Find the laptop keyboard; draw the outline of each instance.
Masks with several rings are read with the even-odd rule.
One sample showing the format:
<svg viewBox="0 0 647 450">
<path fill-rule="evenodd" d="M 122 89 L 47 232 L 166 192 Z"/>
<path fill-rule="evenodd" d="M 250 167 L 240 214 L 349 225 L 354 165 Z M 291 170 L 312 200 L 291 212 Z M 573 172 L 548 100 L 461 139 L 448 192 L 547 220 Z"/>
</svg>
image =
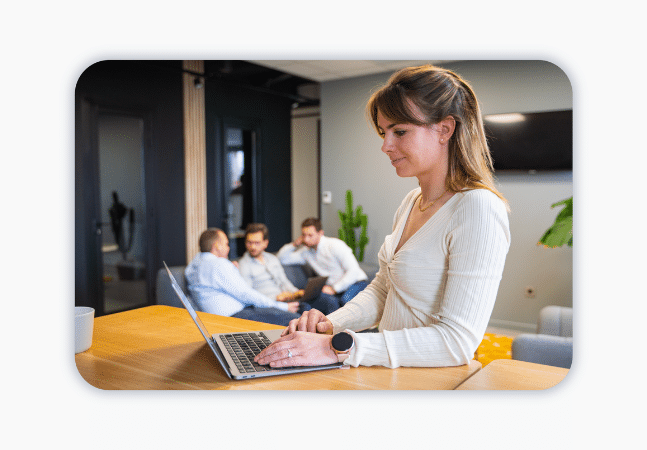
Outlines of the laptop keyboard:
<svg viewBox="0 0 647 450">
<path fill-rule="evenodd" d="M 254 357 L 264 349 L 271 344 L 271 340 L 261 332 L 255 333 L 241 333 L 221 335 L 221 340 L 241 373 L 245 373 L 269 371 L 277 369 L 261 365 L 253 361 Z"/>
</svg>

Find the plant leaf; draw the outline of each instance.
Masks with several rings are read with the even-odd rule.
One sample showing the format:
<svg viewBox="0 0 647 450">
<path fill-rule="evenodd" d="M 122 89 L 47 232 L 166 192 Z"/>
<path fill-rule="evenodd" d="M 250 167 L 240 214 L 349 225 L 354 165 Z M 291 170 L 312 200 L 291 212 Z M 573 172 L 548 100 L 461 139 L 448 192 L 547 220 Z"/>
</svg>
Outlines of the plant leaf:
<svg viewBox="0 0 647 450">
<path fill-rule="evenodd" d="M 544 234 L 540 240 L 539 243 L 552 248 L 560 247 L 566 244 L 572 247 L 572 216 L 559 221 L 556 221 Z"/>
<path fill-rule="evenodd" d="M 539 240 L 538 244 L 553 248 L 560 247 L 566 244 L 572 247 L 573 238 L 572 233 L 573 211 L 573 197 L 569 198 L 551 205 L 551 209 L 564 204 L 564 207 L 558 214 L 553 225 L 547 230 Z"/>
</svg>

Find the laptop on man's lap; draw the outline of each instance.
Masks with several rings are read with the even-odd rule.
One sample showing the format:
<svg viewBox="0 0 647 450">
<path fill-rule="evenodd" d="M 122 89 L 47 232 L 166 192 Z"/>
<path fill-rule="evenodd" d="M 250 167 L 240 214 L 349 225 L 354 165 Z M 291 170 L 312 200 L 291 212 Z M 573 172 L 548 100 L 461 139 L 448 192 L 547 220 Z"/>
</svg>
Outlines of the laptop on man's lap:
<svg viewBox="0 0 647 450">
<path fill-rule="evenodd" d="M 315 299 L 321 294 L 322 290 L 325 285 L 327 281 L 328 277 L 320 276 L 315 276 L 308 279 L 306 287 L 304 289 L 304 293 L 302 297 L 296 299 L 296 301 L 303 302 L 307 302 Z"/>
<path fill-rule="evenodd" d="M 172 284 L 173 288 L 214 354 L 216 358 L 229 378 L 236 380 L 271 376 L 337 368 L 341 367 L 344 363 L 336 363 L 327 365 L 274 368 L 257 364 L 253 360 L 254 356 L 281 336 L 283 329 L 277 329 L 258 331 L 210 334 L 196 313 L 196 308 L 191 300 L 186 296 L 164 261 L 165 267 Z"/>
</svg>

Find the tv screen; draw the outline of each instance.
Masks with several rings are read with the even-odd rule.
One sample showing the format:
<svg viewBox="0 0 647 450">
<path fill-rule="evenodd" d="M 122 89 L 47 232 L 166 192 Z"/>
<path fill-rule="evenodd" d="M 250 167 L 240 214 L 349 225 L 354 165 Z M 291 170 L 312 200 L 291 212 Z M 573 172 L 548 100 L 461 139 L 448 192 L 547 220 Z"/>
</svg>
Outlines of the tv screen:
<svg viewBox="0 0 647 450">
<path fill-rule="evenodd" d="M 491 151 L 495 171 L 572 171 L 573 149 L 573 133 L 572 110 L 488 115 L 483 116 L 487 140 Z"/>
</svg>

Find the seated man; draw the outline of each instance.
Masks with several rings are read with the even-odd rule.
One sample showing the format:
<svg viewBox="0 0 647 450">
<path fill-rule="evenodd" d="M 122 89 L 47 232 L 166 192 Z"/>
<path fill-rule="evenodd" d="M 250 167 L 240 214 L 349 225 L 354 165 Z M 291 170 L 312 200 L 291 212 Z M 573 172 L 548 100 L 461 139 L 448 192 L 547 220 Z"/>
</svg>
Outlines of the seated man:
<svg viewBox="0 0 647 450">
<path fill-rule="evenodd" d="M 247 226 L 245 233 L 245 244 L 247 251 L 238 262 L 238 267 L 242 276 L 251 287 L 268 297 L 281 301 L 287 301 L 297 299 L 303 295 L 303 291 L 295 287 L 288 279 L 278 258 L 272 254 L 265 251 L 269 243 L 269 232 L 265 224 L 253 223 Z M 315 308 L 325 314 L 330 314 L 339 308 L 339 302 L 329 296 L 321 296 L 302 304 L 305 310 Z"/>
<path fill-rule="evenodd" d="M 328 283 L 323 289 L 323 293 L 336 297 L 341 307 L 367 286 L 367 275 L 360 267 L 350 247 L 340 239 L 324 236 L 320 220 L 315 218 L 308 218 L 302 222 L 302 234 L 295 242 L 284 245 L 279 251 L 277 255 L 282 264 L 289 264 L 308 263 L 319 276 L 328 276 Z"/>
<path fill-rule="evenodd" d="M 193 298 L 198 304 L 201 310 L 210 313 L 287 326 L 291 319 L 301 317 L 297 314 L 299 307 L 299 302 L 278 302 L 261 294 L 249 287 L 234 264 L 227 259 L 229 252 L 229 242 L 227 236 L 221 229 L 211 228 L 204 231 L 199 238 L 200 251 L 186 268 L 185 272 L 188 288 Z"/>
</svg>

